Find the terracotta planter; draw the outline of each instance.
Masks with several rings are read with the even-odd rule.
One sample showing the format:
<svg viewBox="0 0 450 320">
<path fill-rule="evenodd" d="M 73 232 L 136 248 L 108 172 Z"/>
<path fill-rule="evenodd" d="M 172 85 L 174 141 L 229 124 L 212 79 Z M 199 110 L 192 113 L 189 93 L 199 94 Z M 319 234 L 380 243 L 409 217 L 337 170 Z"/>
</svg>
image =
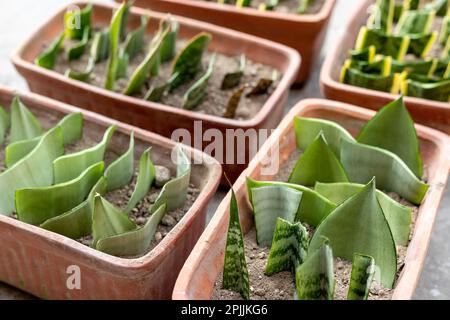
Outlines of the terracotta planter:
<svg viewBox="0 0 450 320">
<path fill-rule="evenodd" d="M 52 41 L 63 29 L 63 15 L 67 7 L 61 10 L 33 34 L 25 44 L 13 55 L 12 60 L 17 70 L 27 81 L 31 90 L 46 96 L 102 114 L 165 136 L 170 137 L 174 130 L 182 128 L 187 130 L 194 136 L 194 121 L 201 121 L 202 133 L 209 129 L 217 129 L 225 135 L 225 129 L 273 129 L 281 120 L 288 93 L 288 89 L 293 82 L 300 63 L 300 58 L 294 50 L 272 42 L 209 24 L 175 16 L 174 19 L 180 22 L 180 38 L 189 38 L 204 30 L 213 34 L 213 40 L 210 45 L 210 49 L 224 54 L 233 55 L 244 54 L 250 59 L 273 67 L 282 71 L 283 75 L 277 87 L 261 109 L 252 119 L 244 121 L 232 120 L 146 101 L 106 90 L 92 85 L 70 79 L 56 72 L 38 67 L 33 62 L 35 58 L 42 50 L 42 46 Z M 93 25 L 109 25 L 112 9 L 118 6 L 113 4 L 95 4 L 93 11 Z M 241 172 L 247 167 L 248 159 L 245 163 L 224 165 L 224 170 L 232 180 L 236 179 Z M 146 10 L 133 8 L 129 18 L 130 25 L 138 26 L 140 15 L 150 13 Z M 152 18 L 149 23 L 148 32 L 156 30 L 160 19 L 167 15 L 151 11 Z M 233 147 L 224 144 L 224 154 L 230 153 Z M 249 152 L 249 142 L 245 141 L 245 152 Z M 204 142 L 203 149 L 207 146 L 209 142 Z M 86 3 L 75 3 L 80 6 Z"/>
<path fill-rule="evenodd" d="M 339 82 L 340 71 L 343 64 L 348 55 L 349 50 L 353 49 L 360 29 L 367 22 L 369 6 L 375 1 L 371 0 L 366 0 L 358 3 L 357 9 L 341 38 L 336 41 L 334 47 L 327 56 L 321 71 L 320 81 L 322 91 L 326 98 L 363 106 L 372 109 L 377 110 L 389 102 L 393 100 L 396 96 L 389 93 L 348 85 Z M 405 102 L 411 114 L 416 122 L 450 133 L 450 104 L 448 103 L 412 97 L 405 97 Z"/>
<path fill-rule="evenodd" d="M 183 218 L 153 250 L 144 256 L 136 259 L 125 259 L 111 256 L 90 248 L 76 241 L 46 230 L 0 215 L 0 240 L 2 247 L 0 254 L 0 280 L 42 298 L 57 299 L 170 299 L 172 289 L 180 269 L 204 228 L 208 202 L 216 191 L 221 177 L 221 167 L 215 160 L 197 150 L 187 147 L 184 149 L 192 160 L 206 159 L 201 166 L 194 163 L 191 181 L 200 191 L 198 198 Z M 155 134 L 83 110 L 85 125 L 85 133 L 93 138 L 98 139 L 109 125 L 117 123 L 118 129 L 111 142 L 112 148 L 120 142 L 128 141 L 131 130 L 135 132 L 136 146 L 137 152 L 141 152 L 151 144 L 153 161 L 171 166 L 170 151 L 174 145 L 172 141 Z M 79 109 L 33 94 L 19 94 L 20 98 L 39 118 L 50 117 L 56 120 L 71 112 L 79 112 Z M 81 290 L 69 290 L 66 284 L 68 275 L 65 270 L 72 265 L 79 265 L 81 278 Z M 9 105 L 14 95 L 11 90 L 0 87 L 0 105 Z"/>
<path fill-rule="evenodd" d="M 209 2 L 193 0 L 138 0 L 134 2 L 138 6 L 144 7 L 163 12 L 168 12 L 212 23 L 258 36 L 267 39 L 284 44 L 297 50 L 300 54 L 302 58 L 302 65 L 296 79 L 296 84 L 302 84 L 306 82 L 313 68 L 316 57 L 320 56 L 320 51 L 322 47 L 326 33 L 327 26 L 336 0 L 326 0 L 321 10 L 316 14 L 303 15 L 274 12 L 264 12 L 251 8 L 242 8 L 238 9 L 231 5 L 221 5 L 213 2 Z"/>
<path fill-rule="evenodd" d="M 450 140 L 447 135 L 420 125 L 416 126 L 420 138 L 424 164 L 428 168 L 430 189 L 423 203 L 420 207 L 412 240 L 409 245 L 404 267 L 395 289 L 393 299 L 410 299 L 414 292 L 423 266 L 439 204 L 447 182 L 448 172 L 450 165 Z M 301 101 L 284 119 L 276 131 L 261 149 L 258 155 L 250 164 L 247 170 L 239 177 L 234 186 L 239 206 L 241 223 L 244 233 L 248 232 L 253 227 L 253 215 L 251 207 L 247 199 L 247 192 L 245 182 L 247 176 L 259 180 L 273 180 L 274 176 L 262 175 L 260 171 L 262 166 L 259 160 L 270 154 L 269 152 L 279 141 L 280 155 L 280 167 L 287 160 L 296 147 L 295 131 L 293 125 L 293 116 L 315 117 L 335 121 L 349 130 L 352 134 L 356 134 L 364 123 L 373 116 L 374 112 L 347 104 L 325 100 L 314 99 Z M 176 283 L 173 295 L 173 299 L 209 299 L 213 289 L 215 280 L 223 267 L 224 252 L 229 216 L 230 193 L 219 206 L 212 220 L 196 245 L 184 266 Z"/>
</svg>

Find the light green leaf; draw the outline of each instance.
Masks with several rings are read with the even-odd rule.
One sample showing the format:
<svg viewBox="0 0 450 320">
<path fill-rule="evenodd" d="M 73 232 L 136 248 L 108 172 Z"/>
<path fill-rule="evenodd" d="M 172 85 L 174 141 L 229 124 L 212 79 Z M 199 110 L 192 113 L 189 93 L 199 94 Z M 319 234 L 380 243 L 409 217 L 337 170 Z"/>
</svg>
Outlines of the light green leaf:
<svg viewBox="0 0 450 320">
<path fill-rule="evenodd" d="M 103 161 L 106 150 L 110 140 L 116 129 L 114 124 L 107 129 L 101 142 L 95 146 L 84 150 L 62 156 L 56 159 L 53 164 L 53 168 L 55 181 L 56 184 L 72 180 L 78 176 L 91 165 L 101 161 Z"/>
<path fill-rule="evenodd" d="M 14 142 L 34 138 L 42 135 L 43 131 L 42 127 L 39 121 L 19 99 L 18 97 L 15 97 L 11 104 L 11 120 L 10 143 Z"/>
<path fill-rule="evenodd" d="M 110 47 L 109 41 L 110 41 L 109 28 L 102 30 L 95 33 L 93 39 L 90 51 L 90 57 L 95 60 L 93 61 L 96 63 L 104 60 L 108 58 L 109 54 L 109 45 Z"/>
<path fill-rule="evenodd" d="M 108 191 L 112 191 L 123 187 L 128 184 L 132 180 L 134 171 L 134 146 L 135 148 L 134 139 L 134 132 L 132 132 L 130 136 L 129 148 L 125 153 L 108 166 L 105 172 L 105 176 L 108 182 Z"/>
<path fill-rule="evenodd" d="M 65 35 L 71 39 L 82 39 L 84 35 L 84 31 L 88 28 L 91 29 L 91 21 L 92 11 L 93 7 L 92 4 L 87 4 L 83 9 L 79 10 L 75 10 L 67 11 L 64 16 Z"/>
<path fill-rule="evenodd" d="M 65 36 L 64 32 L 62 32 L 35 60 L 35 64 L 41 67 L 48 69 L 53 69 L 56 63 L 57 58 L 62 48 L 64 42 Z"/>
<path fill-rule="evenodd" d="M 10 119 L 10 115 L 5 111 L 3 107 L 0 106 L 0 147 L 3 143 L 5 138 L 5 135 L 8 130 L 9 129 L 11 120 Z"/>
<path fill-rule="evenodd" d="M 310 6 L 315 0 L 299 0 L 299 5 L 297 9 L 297 13 L 301 14 L 305 14 Z M 269 7 L 274 7 L 274 4 L 277 5 L 279 1 L 275 1 L 273 4 L 274 1 L 272 0 L 273 1 L 267 0 L 271 2 L 268 6 Z"/>
<path fill-rule="evenodd" d="M 371 180 L 362 190 L 339 206 L 322 222 L 316 230 L 310 243 L 310 250 L 315 251 L 321 246 L 323 236 L 329 240 L 335 256 L 348 260 L 352 260 L 353 254 L 358 253 L 372 256 L 375 260 L 375 264 L 379 267 L 379 276 L 382 284 L 388 288 L 392 288 L 394 284 L 397 267 L 396 249 L 394 240 L 386 218 L 376 196 L 375 178 Z"/>
<path fill-rule="evenodd" d="M 353 255 L 351 276 L 347 298 L 349 300 L 367 300 L 369 293 L 370 288 L 374 277 L 375 271 L 375 261 L 373 257 L 365 255 L 355 254 Z"/>
<path fill-rule="evenodd" d="M 66 212 L 72 209 L 85 200 L 91 190 L 103 174 L 104 168 L 104 163 L 100 162 L 91 166 L 87 169 L 78 177 L 70 181 L 48 187 L 19 189 L 15 192 L 15 202 L 17 215 L 19 220 L 28 223 L 35 225 L 39 225 L 47 220 Z"/>
<path fill-rule="evenodd" d="M 82 39 L 78 42 L 74 44 L 67 48 L 66 54 L 67 60 L 72 61 L 70 60 L 75 60 L 81 57 L 84 53 L 88 43 L 90 35 L 90 28 L 88 27 L 84 29 L 84 30 Z"/>
</svg>

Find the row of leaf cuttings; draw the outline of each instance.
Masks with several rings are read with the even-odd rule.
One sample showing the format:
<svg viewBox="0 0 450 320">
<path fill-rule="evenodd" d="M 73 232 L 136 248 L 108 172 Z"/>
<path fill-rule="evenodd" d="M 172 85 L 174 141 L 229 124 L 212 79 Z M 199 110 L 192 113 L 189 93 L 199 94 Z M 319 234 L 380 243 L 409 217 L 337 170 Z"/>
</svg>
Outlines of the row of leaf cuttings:
<svg viewBox="0 0 450 320">
<path fill-rule="evenodd" d="M 394 287 L 398 268 L 396 246 L 407 247 L 411 231 L 413 205 L 421 205 L 429 187 L 421 178 L 423 174 L 423 164 L 414 124 L 401 98 L 386 106 L 364 125 L 356 139 L 345 129 L 337 123 L 323 119 L 298 117 L 294 119 L 297 147 L 304 152 L 300 157 L 287 182 L 259 181 L 247 178 L 248 199 L 253 209 L 257 241 L 260 247 L 271 247 L 264 273 L 268 276 L 284 271 L 291 271 L 295 279 L 297 299 L 333 299 L 335 290 L 334 257 L 353 262 L 347 299 L 367 299 L 374 280 L 389 290 Z M 223 288 L 240 293 L 245 300 L 250 298 L 248 273 L 236 199 L 233 193 L 230 208 L 230 219 L 225 252 L 223 275 Z M 412 206 L 404 206 L 384 192 L 393 192 L 409 202 Z"/>
<path fill-rule="evenodd" d="M 351 51 L 341 70 L 340 81 L 347 84 L 395 94 L 401 93 L 405 96 L 415 97 L 444 102 L 450 102 L 450 0 L 437 0 L 420 5 L 421 1 L 404 0 L 399 3 L 392 0 L 379 0 L 376 4 L 366 26 L 361 28 L 356 44 L 355 50 Z M 433 26 L 438 24 L 438 19 L 442 22 L 441 30 L 432 30 Z"/>
<path fill-rule="evenodd" d="M 259 0 L 255 5 L 256 1 L 248 0 L 205 0 L 211 2 L 216 2 L 220 4 L 225 4 L 234 5 L 238 8 L 248 7 L 252 7 L 256 8 L 261 11 L 275 11 L 280 4 L 284 0 L 267 0 L 261 3 Z M 297 0 L 298 6 L 295 12 L 299 14 L 306 14 L 309 8 L 316 0 Z"/>
<path fill-rule="evenodd" d="M 59 53 L 64 52 L 66 59 L 72 61 L 80 58 L 85 53 L 92 37 L 87 66 L 84 71 L 77 71 L 69 68 L 65 73 L 67 77 L 81 81 L 88 82 L 95 69 L 96 63 L 107 60 L 107 72 L 104 87 L 109 90 L 115 90 L 117 79 L 126 78 L 129 62 L 145 50 L 147 50 L 145 57 L 129 78 L 126 87 L 122 93 L 126 95 L 133 95 L 141 92 L 150 78 L 159 76 L 160 65 L 173 60 L 171 77 L 160 84 L 151 85 L 144 95 L 144 99 L 148 101 L 159 102 L 165 94 L 170 93 L 182 85 L 198 78 L 183 95 L 181 108 L 192 109 L 200 105 L 207 94 L 208 83 L 214 71 L 215 60 L 215 53 L 211 57 L 207 69 L 202 72 L 202 59 L 212 38 L 211 34 L 203 32 L 191 38 L 180 52 L 176 54 L 176 43 L 180 25 L 169 16 L 161 22 L 158 30 L 152 39 L 148 48 L 144 49 L 145 33 L 149 20 L 148 16 L 142 16 L 140 26 L 130 32 L 126 30 L 128 14 L 130 3 L 125 1 L 114 13 L 109 27 L 94 33 L 91 19 L 93 8 L 91 4 L 79 11 L 69 11 L 64 15 L 65 29 L 35 60 L 35 64 L 48 69 L 54 69 Z M 224 75 L 221 85 L 221 90 L 232 90 L 223 116 L 227 118 L 234 118 L 236 110 L 243 95 L 249 97 L 266 94 L 280 75 L 275 70 L 270 78 L 263 77 L 255 83 L 241 83 L 246 67 L 246 57 L 242 55 L 237 69 Z M 79 41 L 64 48 L 64 39 L 73 39 Z M 74 21 L 78 21 L 79 27 L 74 28 Z"/>
<path fill-rule="evenodd" d="M 116 129 L 114 125 L 106 130 L 102 139 L 98 144 L 77 152 L 66 154 L 64 149 L 83 138 L 83 117 L 81 113 L 73 113 L 66 116 L 48 131 L 44 131 L 40 122 L 19 99 L 15 98 L 11 103 L 10 114 L 0 107 L 0 146 L 7 140 L 9 144 L 4 148 L 6 169 L 0 173 L 0 214 L 7 215 L 16 214 L 18 220 L 55 232 L 73 239 L 92 236 L 92 248 L 117 256 L 131 256 L 142 255 L 148 250 L 159 223 L 167 212 L 182 207 L 185 203 L 189 184 L 191 169 L 190 161 L 179 146 L 176 151 L 177 157 L 177 177 L 160 177 L 150 157 L 150 148 L 144 151 L 140 157 L 135 187 L 124 210 L 119 208 L 104 198 L 107 194 L 130 184 L 135 174 L 135 149 L 134 134 L 131 132 L 128 149 L 105 168 L 105 154 Z M 148 209 L 149 217 L 144 226 L 138 227 L 128 215 L 148 194 L 153 184 L 161 190 L 156 200 Z"/>
</svg>

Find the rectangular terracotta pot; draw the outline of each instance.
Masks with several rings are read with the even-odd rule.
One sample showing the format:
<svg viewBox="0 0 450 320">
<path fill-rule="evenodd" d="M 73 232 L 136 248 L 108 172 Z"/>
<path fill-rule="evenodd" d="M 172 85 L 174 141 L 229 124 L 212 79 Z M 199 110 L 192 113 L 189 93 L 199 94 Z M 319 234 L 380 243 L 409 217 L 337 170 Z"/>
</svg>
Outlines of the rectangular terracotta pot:
<svg viewBox="0 0 450 320">
<path fill-rule="evenodd" d="M 221 167 L 215 160 L 199 151 L 185 146 L 186 152 L 192 161 L 197 160 L 199 164 L 192 164 L 191 182 L 200 190 L 200 194 L 192 206 L 183 218 L 154 249 L 143 257 L 132 259 L 119 258 L 95 250 L 67 237 L 27 224 L 6 216 L 0 215 L 0 242 L 2 246 L 0 253 L 0 280 L 39 297 L 49 299 L 169 299 L 179 271 L 194 245 L 204 229 L 208 203 L 217 189 L 221 176 Z M 99 142 L 104 131 L 112 124 L 117 124 L 118 128 L 111 141 L 110 147 L 114 148 L 121 141 L 123 146 L 128 144 L 130 131 L 135 131 L 136 156 L 152 145 L 152 161 L 174 168 L 170 157 L 174 142 L 153 133 L 115 121 L 91 112 L 82 111 L 84 116 L 84 134 Z M 19 94 L 20 99 L 38 118 L 49 117 L 57 121 L 67 114 L 81 110 L 47 98 L 33 94 Z M 81 289 L 69 290 L 66 284 L 69 276 L 66 272 L 68 267 L 74 265 L 80 267 Z M 9 89 L 0 86 L 0 105 L 8 106 L 15 94 Z"/>
<path fill-rule="evenodd" d="M 395 288 L 393 299 L 410 299 L 414 293 L 425 259 L 434 223 L 441 198 L 444 192 L 450 166 L 450 140 L 448 136 L 436 130 L 419 125 L 416 125 L 425 165 L 428 171 L 430 188 L 423 203 L 420 207 L 417 220 L 412 239 L 408 247 L 405 265 Z M 296 141 L 293 120 L 295 116 L 320 118 L 337 122 L 353 134 L 357 134 L 364 123 L 374 115 L 373 111 L 350 105 L 327 100 L 313 99 L 304 100 L 291 110 L 281 123 L 276 131 L 264 145 L 246 170 L 238 179 L 233 186 L 238 201 L 241 224 L 245 234 L 253 227 L 253 212 L 247 197 L 246 182 L 246 176 L 258 180 L 269 181 L 274 180 L 274 175 L 263 175 L 261 171 L 262 165 L 259 159 L 263 159 L 270 155 L 271 150 L 277 150 L 275 146 L 279 143 L 280 161 L 280 167 L 286 162 L 290 155 L 296 148 Z M 228 194 L 218 208 L 212 220 L 199 240 L 185 264 L 176 283 L 173 295 L 173 299 L 209 299 L 211 295 L 217 276 L 223 270 L 224 254 L 229 217 L 229 210 L 230 194 Z"/>
<path fill-rule="evenodd" d="M 209 49 L 228 55 L 239 55 L 243 53 L 250 59 L 279 69 L 283 74 L 277 87 L 257 114 L 249 120 L 242 121 L 214 116 L 147 101 L 117 93 L 85 83 L 70 79 L 59 73 L 36 66 L 33 62 L 36 56 L 42 51 L 43 45 L 52 41 L 63 29 L 63 15 L 68 7 L 64 7 L 33 34 L 12 57 L 12 61 L 19 72 L 26 80 L 31 90 L 36 92 L 79 107 L 96 112 L 168 137 L 177 129 L 186 129 L 194 136 L 194 121 L 201 121 L 203 133 L 210 129 L 218 129 L 225 136 L 226 129 L 273 129 L 281 121 L 289 87 L 293 83 L 300 64 L 299 55 L 293 49 L 259 38 L 194 20 L 176 16 L 172 17 L 180 23 L 180 38 L 190 38 L 203 30 L 212 34 L 213 38 Z M 129 17 L 129 26 L 134 27 L 139 26 L 141 14 L 150 14 L 151 18 L 146 32 L 155 31 L 164 14 L 132 7 Z M 107 26 L 110 22 L 112 11 L 118 5 L 112 4 L 94 4 L 93 13 L 93 24 Z M 224 171 L 234 181 L 247 166 L 249 160 L 249 142 L 245 142 L 245 150 L 247 155 L 245 163 L 224 165 Z M 224 145 L 223 154 L 231 153 L 233 146 Z M 83 6 L 87 2 L 77 2 L 76 5 Z M 202 140 L 204 149 L 209 142 Z"/>
<path fill-rule="evenodd" d="M 344 62 L 348 57 L 348 52 L 354 48 L 360 28 L 367 23 L 369 7 L 375 2 L 372 0 L 358 1 L 357 7 L 343 35 L 335 43 L 335 45 L 327 56 L 321 71 L 320 79 L 322 92 L 326 98 L 362 106 L 371 109 L 378 110 L 389 102 L 396 98 L 396 95 L 380 91 L 368 89 L 341 83 L 339 80 L 341 68 Z M 405 97 L 405 102 L 412 116 L 416 122 L 441 130 L 449 134 L 450 132 L 450 103 L 434 101 L 430 100 L 412 97 Z"/>
<path fill-rule="evenodd" d="M 295 49 L 301 54 L 302 64 L 295 83 L 300 85 L 306 82 L 313 69 L 316 58 L 320 56 L 320 52 L 324 41 L 328 24 L 335 4 L 335 0 L 326 0 L 319 13 L 301 15 L 293 13 L 282 13 L 271 11 L 264 12 L 251 8 L 236 8 L 232 5 L 222 5 L 217 3 L 193 0 L 136 0 L 135 5 L 163 12 L 167 12 L 185 16 L 219 25 L 251 34 L 283 44 Z"/>
</svg>

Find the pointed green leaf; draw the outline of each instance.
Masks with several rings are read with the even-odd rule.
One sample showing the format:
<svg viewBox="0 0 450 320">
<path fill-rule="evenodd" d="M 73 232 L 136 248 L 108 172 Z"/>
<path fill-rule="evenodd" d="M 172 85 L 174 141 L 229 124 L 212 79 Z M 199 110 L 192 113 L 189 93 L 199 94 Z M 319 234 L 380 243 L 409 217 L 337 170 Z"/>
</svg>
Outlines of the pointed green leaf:
<svg viewBox="0 0 450 320">
<path fill-rule="evenodd" d="M 309 235 L 305 227 L 298 223 L 293 224 L 281 218 L 278 217 L 269 256 L 264 273 L 268 276 L 284 271 L 290 271 L 295 272 L 297 266 L 302 264 L 306 259 L 309 242 Z"/>
<path fill-rule="evenodd" d="M 369 293 L 370 288 L 374 277 L 375 271 L 375 261 L 373 257 L 365 255 L 356 254 L 353 255 L 352 268 L 349 287 L 347 298 L 349 300 L 367 300 Z"/>
<path fill-rule="evenodd" d="M 305 185 L 306 186 L 312 186 L 317 182 L 348 182 L 348 178 L 342 165 L 331 149 L 328 145 L 322 132 L 321 132 L 313 142 L 309 145 L 301 156 L 289 178 L 289 183 Z"/>
<path fill-rule="evenodd" d="M 71 10 L 66 12 L 64 16 L 65 35 L 71 39 L 82 39 L 84 35 L 84 31 L 88 28 L 91 29 L 91 21 L 92 11 L 93 7 L 92 4 L 87 4 L 83 9 L 79 10 Z"/>
<path fill-rule="evenodd" d="M 243 298 L 247 300 L 250 299 L 250 292 L 248 272 L 245 256 L 243 235 L 239 218 L 239 211 L 237 202 L 234 191 L 231 187 L 230 217 L 225 250 L 225 256 L 223 272 L 223 288 L 240 293 Z"/>
<path fill-rule="evenodd" d="M 169 79 L 169 80 L 161 85 L 157 86 L 151 86 L 147 93 L 145 95 L 144 99 L 148 101 L 159 102 L 166 91 L 170 88 L 170 84 L 178 77 L 178 73 L 174 73 Z"/>
<path fill-rule="evenodd" d="M 149 218 L 144 226 L 140 228 L 120 234 L 100 239 L 97 243 L 97 250 L 116 256 L 129 256 L 142 255 L 147 251 L 156 232 L 158 226 L 163 217 L 166 213 L 166 205 L 164 204 L 157 209 Z"/>
<path fill-rule="evenodd" d="M 31 224 L 38 225 L 45 221 L 68 211 L 75 207 L 85 200 L 91 190 L 103 174 L 104 168 L 104 163 L 100 162 L 91 166 L 87 169 L 78 177 L 70 181 L 48 187 L 20 189 L 16 191 L 15 196 L 16 212 L 20 221 L 26 222 Z"/>
<path fill-rule="evenodd" d="M 64 32 L 62 32 L 35 60 L 35 64 L 41 67 L 48 69 L 53 69 L 56 63 L 57 58 L 62 48 L 64 42 L 65 36 Z"/>
<path fill-rule="evenodd" d="M 429 33 L 432 26 L 433 21 L 436 15 L 436 11 L 426 10 L 421 10 L 419 11 L 406 11 L 401 17 L 396 27 L 396 33 L 400 35 L 420 34 Z"/>
<path fill-rule="evenodd" d="M 127 54 L 130 60 L 132 59 L 142 51 L 144 45 L 144 41 L 145 31 L 150 17 L 145 16 L 141 16 L 141 25 L 136 29 L 131 32 L 127 35 L 123 49 L 123 54 Z"/>
<path fill-rule="evenodd" d="M 379 276 L 382 284 L 388 288 L 392 288 L 394 284 L 397 267 L 396 249 L 394 240 L 388 223 L 376 196 L 375 178 L 363 188 L 363 189 L 335 209 L 319 226 L 316 230 L 310 244 L 310 250 L 315 250 L 319 248 L 322 242 L 323 237 L 329 239 L 331 246 L 336 257 L 344 259 L 351 260 L 354 253 L 358 253 L 372 256 L 375 260 L 375 264 L 379 267 Z"/>
<path fill-rule="evenodd" d="M 393 153 L 383 149 L 362 144 L 344 141 L 342 147 L 340 160 L 346 171 L 351 182 L 362 183 L 368 183 L 375 175 L 379 187 L 384 190 L 395 192 L 405 199 L 415 204 L 421 203 L 428 189 L 428 185 L 419 180 L 403 161 L 399 157 Z"/>
<path fill-rule="evenodd" d="M 52 167 L 53 161 L 58 157 L 64 153 L 63 140 L 62 131 L 60 127 L 56 127 L 45 134 L 33 151 L 13 166 L 0 174 L 0 214 L 9 215 L 15 210 L 14 197 L 15 191 L 18 189 L 50 186 L 54 179 Z"/>
<path fill-rule="evenodd" d="M 54 175 L 56 184 L 72 180 L 80 175 L 87 168 L 93 164 L 97 163 L 104 160 L 104 155 L 110 140 L 116 129 L 116 125 L 111 125 L 106 131 L 101 142 L 90 148 L 70 154 L 64 155 L 56 159 L 53 164 Z"/>
<path fill-rule="evenodd" d="M 95 33 L 93 39 L 90 51 L 90 57 L 95 60 L 93 61 L 96 63 L 104 60 L 108 58 L 109 54 L 109 46 L 110 48 L 109 40 L 110 42 L 109 28 L 102 30 Z"/>
<path fill-rule="evenodd" d="M 112 191 L 121 188 L 130 183 L 133 177 L 134 169 L 134 131 L 130 135 L 129 149 L 126 152 L 109 165 L 105 172 L 105 176 L 108 182 L 108 191 Z"/>
<path fill-rule="evenodd" d="M 82 39 L 78 42 L 74 44 L 67 48 L 66 54 L 67 60 L 72 61 L 70 60 L 75 60 L 81 57 L 84 53 L 88 43 L 90 35 L 90 28 L 88 27 L 84 29 L 84 30 Z"/>
<path fill-rule="evenodd" d="M 10 126 L 10 118 L 9 114 L 5 111 L 3 107 L 0 106 L 0 146 L 3 144 L 6 132 L 7 132 Z"/>
<path fill-rule="evenodd" d="M 161 23 L 165 24 L 164 28 L 166 27 L 170 27 L 169 31 L 170 30 L 164 38 L 160 50 L 160 63 L 164 63 L 170 61 L 175 57 L 176 51 L 176 41 L 178 36 L 179 28 L 179 24 L 177 21 L 173 21 L 169 16 L 169 18 L 161 21 Z"/>
<path fill-rule="evenodd" d="M 10 142 L 14 142 L 34 138 L 42 135 L 43 131 L 42 127 L 39 121 L 19 99 L 18 97 L 15 97 L 11 104 L 11 121 Z"/>
</svg>

